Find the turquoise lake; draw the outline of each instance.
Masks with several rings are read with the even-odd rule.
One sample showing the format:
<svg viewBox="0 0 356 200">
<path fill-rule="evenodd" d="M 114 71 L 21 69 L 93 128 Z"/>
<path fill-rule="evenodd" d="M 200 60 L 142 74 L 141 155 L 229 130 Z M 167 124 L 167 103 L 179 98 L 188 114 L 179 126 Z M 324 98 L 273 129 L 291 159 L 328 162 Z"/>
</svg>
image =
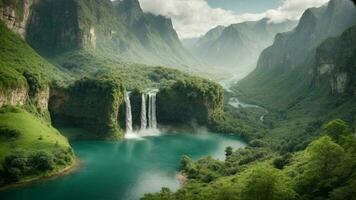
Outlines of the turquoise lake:
<svg viewBox="0 0 356 200">
<path fill-rule="evenodd" d="M 157 192 L 163 187 L 167 187 L 174 191 L 180 187 L 180 184 L 176 178 L 180 165 L 180 157 L 183 155 L 188 155 L 194 159 L 198 159 L 211 154 L 215 158 L 224 160 L 224 151 L 227 146 L 232 146 L 234 149 L 244 147 L 245 143 L 236 136 L 208 133 L 201 134 L 183 133 L 166 133 L 153 137 L 147 137 L 137 140 L 127 140 L 118 142 L 84 141 L 71 143 L 77 156 L 80 160 L 82 164 L 79 170 L 72 174 L 49 181 L 7 190 L 0 192 L 0 200 L 77 200 L 81 199 L 90 200 L 133 200 L 138 199 L 148 192 Z"/>
</svg>

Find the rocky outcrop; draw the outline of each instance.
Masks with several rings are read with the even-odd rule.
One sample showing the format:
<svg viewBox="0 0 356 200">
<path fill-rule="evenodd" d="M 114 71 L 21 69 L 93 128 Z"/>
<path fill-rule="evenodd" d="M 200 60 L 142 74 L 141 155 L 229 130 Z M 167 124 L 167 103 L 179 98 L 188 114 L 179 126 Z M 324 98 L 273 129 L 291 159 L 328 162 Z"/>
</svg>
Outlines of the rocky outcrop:
<svg viewBox="0 0 356 200">
<path fill-rule="evenodd" d="M 331 93 L 334 95 L 339 95 L 347 93 L 355 95 L 356 83 L 356 76 L 355 78 L 356 70 L 356 25 L 347 30 L 339 37 L 329 39 L 319 46 L 316 52 L 316 63 L 314 71 L 314 81 L 316 85 L 320 85 L 324 81 L 328 82 L 330 87 Z"/>
<path fill-rule="evenodd" d="M 119 129 L 118 120 L 119 109 L 123 102 L 123 96 L 124 90 L 120 83 L 116 82 L 115 80 L 103 79 L 83 79 L 66 88 L 59 88 L 51 90 L 49 108 L 54 123 L 58 125 L 67 125 L 80 127 L 90 131 L 91 135 L 87 135 L 86 138 L 107 139 L 117 139 L 122 136 Z"/>
<path fill-rule="evenodd" d="M 20 106 L 24 105 L 28 97 L 28 89 L 26 88 L 18 88 L 14 89 L 7 89 L 3 91 L 0 91 L 0 107 L 7 105 L 16 106 Z"/>
<path fill-rule="evenodd" d="M 50 89 L 48 86 L 46 87 L 35 94 L 35 96 L 33 100 L 37 108 L 38 108 L 42 111 L 48 111 L 48 106 L 50 95 Z"/>
<path fill-rule="evenodd" d="M 167 125 L 186 125 L 190 123 L 196 123 L 200 125 L 207 125 L 217 116 L 214 116 L 223 110 L 223 89 L 218 85 L 209 81 L 201 79 L 195 79 L 193 78 L 188 80 L 178 81 L 169 86 L 160 89 L 159 93 L 157 95 L 157 119 L 160 124 Z"/>
<path fill-rule="evenodd" d="M 5 22 L 5 23 L 9 29 L 20 35 L 24 38 L 26 35 L 26 30 L 28 21 L 30 16 L 31 8 L 33 1 L 34 0 L 13 0 L 6 4 L 4 3 L 0 4 L 0 19 Z"/>
</svg>

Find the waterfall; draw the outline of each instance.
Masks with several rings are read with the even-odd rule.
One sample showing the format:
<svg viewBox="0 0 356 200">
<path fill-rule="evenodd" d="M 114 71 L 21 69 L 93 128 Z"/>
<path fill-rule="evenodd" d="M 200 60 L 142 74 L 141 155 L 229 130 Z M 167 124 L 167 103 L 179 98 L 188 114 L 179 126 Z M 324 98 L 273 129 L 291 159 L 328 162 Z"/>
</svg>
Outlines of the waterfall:
<svg viewBox="0 0 356 200">
<path fill-rule="evenodd" d="M 152 122 L 151 124 L 152 120 L 152 111 L 151 106 L 152 102 L 151 102 L 152 100 L 151 95 L 152 94 L 148 93 L 148 128 L 152 128 L 151 127 Z"/>
<path fill-rule="evenodd" d="M 131 104 L 129 94 L 128 92 L 125 92 L 125 96 L 126 112 L 126 133 L 131 133 L 133 129 L 132 128 L 132 119 Z"/>
<path fill-rule="evenodd" d="M 156 91 L 150 91 L 148 94 L 148 101 L 149 99 L 148 106 L 148 128 L 153 129 L 157 129 L 156 109 Z"/>
<path fill-rule="evenodd" d="M 156 129 L 157 129 L 157 125 L 156 112 L 156 93 L 153 93 L 151 96 L 152 100 L 151 103 L 152 103 L 151 107 L 152 111 L 151 112 L 152 116 L 151 119 L 152 117 L 152 121 L 151 124 L 152 122 L 151 128 Z"/>
<path fill-rule="evenodd" d="M 147 127 L 147 120 L 146 105 L 146 94 L 142 93 L 142 97 L 141 110 L 141 130 L 145 130 Z"/>
</svg>

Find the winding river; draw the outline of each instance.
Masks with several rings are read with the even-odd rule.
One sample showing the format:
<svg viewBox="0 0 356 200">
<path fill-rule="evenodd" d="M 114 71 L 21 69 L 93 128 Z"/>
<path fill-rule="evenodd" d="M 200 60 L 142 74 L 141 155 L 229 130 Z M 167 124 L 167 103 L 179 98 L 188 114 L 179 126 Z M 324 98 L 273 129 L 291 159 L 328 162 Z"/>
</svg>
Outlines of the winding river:
<svg viewBox="0 0 356 200">
<path fill-rule="evenodd" d="M 148 192 L 158 192 L 163 186 L 175 191 L 181 186 L 176 177 L 179 170 L 181 155 L 188 155 L 195 159 L 210 155 L 218 159 L 224 159 L 224 150 L 228 145 L 237 148 L 245 147 L 245 143 L 236 136 L 208 133 L 201 133 L 197 134 L 189 133 L 164 133 L 159 136 L 116 142 L 89 141 L 73 142 L 72 145 L 76 153 L 77 157 L 81 160 L 82 166 L 76 173 L 49 181 L 7 190 L 0 192 L 0 199 L 9 200 L 76 200 L 80 199 L 91 200 L 133 200 L 138 199 Z"/>
</svg>

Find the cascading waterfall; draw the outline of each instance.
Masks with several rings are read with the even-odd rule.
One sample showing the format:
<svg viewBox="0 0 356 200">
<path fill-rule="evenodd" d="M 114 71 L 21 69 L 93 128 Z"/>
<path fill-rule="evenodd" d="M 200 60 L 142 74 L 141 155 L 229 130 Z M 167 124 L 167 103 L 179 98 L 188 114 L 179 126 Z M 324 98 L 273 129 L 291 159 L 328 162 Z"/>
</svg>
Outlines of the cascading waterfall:
<svg viewBox="0 0 356 200">
<path fill-rule="evenodd" d="M 144 93 L 142 93 L 142 97 L 141 110 L 141 130 L 145 130 L 147 127 L 147 119 L 146 104 L 146 94 Z"/>
<path fill-rule="evenodd" d="M 158 91 L 157 89 L 153 90 L 147 90 L 145 94 L 144 92 L 142 95 L 141 114 L 141 131 L 148 129 L 157 129 L 156 104 L 156 95 Z"/>
<path fill-rule="evenodd" d="M 157 125 L 156 110 L 156 93 L 152 93 L 151 96 L 152 99 L 151 102 L 152 103 L 151 106 L 152 111 L 151 112 L 152 115 L 151 120 L 152 120 L 151 123 L 151 128 L 156 129 L 157 129 Z"/>
<path fill-rule="evenodd" d="M 151 129 L 157 129 L 157 125 L 156 110 L 156 97 L 157 91 L 153 90 L 155 91 L 152 91 L 148 92 L 148 98 L 149 102 L 148 103 L 148 128 Z"/>
<path fill-rule="evenodd" d="M 130 97 L 128 92 L 125 92 L 125 96 L 126 112 L 126 133 L 131 133 L 133 131 L 132 124 L 132 115 L 131 106 Z"/>
</svg>

